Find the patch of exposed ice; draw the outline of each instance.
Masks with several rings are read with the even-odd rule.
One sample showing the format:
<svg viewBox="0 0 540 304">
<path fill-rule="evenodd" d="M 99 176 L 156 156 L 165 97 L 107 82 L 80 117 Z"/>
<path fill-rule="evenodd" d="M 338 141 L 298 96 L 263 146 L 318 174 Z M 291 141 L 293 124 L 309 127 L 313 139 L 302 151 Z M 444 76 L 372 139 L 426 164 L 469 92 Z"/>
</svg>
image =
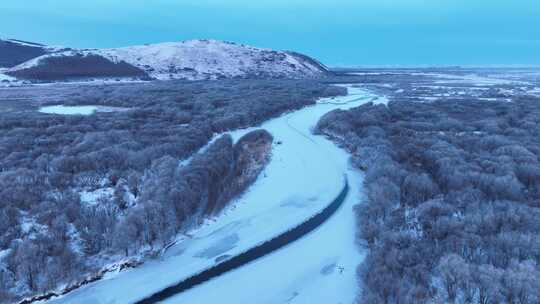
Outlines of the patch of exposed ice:
<svg viewBox="0 0 540 304">
<path fill-rule="evenodd" d="M 38 112 L 49 114 L 72 115 L 89 115 L 93 114 L 97 110 L 97 106 L 69 106 L 59 105 L 55 105 L 53 106 L 49 106 L 41 107 Z"/>
<path fill-rule="evenodd" d="M 40 108 L 39 112 L 48 114 L 71 115 L 90 115 L 99 112 L 106 113 L 120 111 L 124 111 L 128 108 L 115 107 L 97 106 L 88 105 L 80 106 L 73 106 L 55 105 L 52 106 L 45 106 Z"/>
</svg>

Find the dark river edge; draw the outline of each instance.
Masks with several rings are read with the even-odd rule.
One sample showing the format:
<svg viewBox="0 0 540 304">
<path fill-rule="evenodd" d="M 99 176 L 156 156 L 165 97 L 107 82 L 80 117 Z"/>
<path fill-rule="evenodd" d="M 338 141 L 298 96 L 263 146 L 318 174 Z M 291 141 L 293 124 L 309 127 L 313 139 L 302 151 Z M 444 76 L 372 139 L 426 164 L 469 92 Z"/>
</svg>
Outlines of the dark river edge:
<svg viewBox="0 0 540 304">
<path fill-rule="evenodd" d="M 229 258 L 212 267 L 191 276 L 175 284 L 134 303 L 143 304 L 157 303 L 219 276 L 227 272 L 234 270 L 262 257 L 282 248 L 287 245 L 296 241 L 319 227 L 338 210 L 345 200 L 349 191 L 349 186 L 347 178 L 345 176 L 345 184 L 339 195 L 326 207 L 322 211 L 295 227 L 265 242 L 238 255 Z"/>
</svg>

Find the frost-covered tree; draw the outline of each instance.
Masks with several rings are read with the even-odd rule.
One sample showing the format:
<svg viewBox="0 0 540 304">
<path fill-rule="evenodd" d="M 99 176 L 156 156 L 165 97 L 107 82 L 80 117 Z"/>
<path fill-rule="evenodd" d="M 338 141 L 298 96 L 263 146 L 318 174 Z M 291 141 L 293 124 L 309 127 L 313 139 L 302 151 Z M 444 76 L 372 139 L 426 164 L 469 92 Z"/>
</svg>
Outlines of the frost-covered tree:
<svg viewBox="0 0 540 304">
<path fill-rule="evenodd" d="M 536 100 L 521 99 L 516 103 L 475 101 L 461 102 L 447 100 L 425 103 L 399 101 L 391 102 L 383 109 L 369 104 L 346 111 L 335 111 L 325 116 L 318 125 L 317 132 L 329 136 L 354 154 L 353 164 L 366 173 L 364 184 L 366 195 L 364 201 L 354 208 L 358 220 L 357 238 L 359 246 L 367 246 L 369 252 L 359 272 L 362 290 L 358 303 L 436 303 L 441 302 L 468 303 L 536 303 L 538 294 L 529 287 L 537 285 L 539 253 L 538 248 L 540 193 L 538 173 L 540 146 L 540 106 Z M 395 195 L 395 185 L 399 190 L 399 195 Z M 394 204 L 398 196 L 400 204 Z"/>
</svg>

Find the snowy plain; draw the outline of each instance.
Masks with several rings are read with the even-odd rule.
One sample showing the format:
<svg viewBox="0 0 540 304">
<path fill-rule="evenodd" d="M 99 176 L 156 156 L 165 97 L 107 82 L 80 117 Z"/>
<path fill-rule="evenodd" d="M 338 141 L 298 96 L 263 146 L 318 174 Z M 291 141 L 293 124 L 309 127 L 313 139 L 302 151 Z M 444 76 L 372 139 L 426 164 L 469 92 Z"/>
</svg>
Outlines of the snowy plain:
<svg viewBox="0 0 540 304">
<path fill-rule="evenodd" d="M 435 84 L 468 84 L 476 86 L 481 86 L 513 84 L 528 84 L 527 82 L 519 81 L 507 75 L 496 74 L 492 75 L 482 75 L 471 73 L 463 75 L 459 74 L 438 73 L 426 72 L 411 72 L 410 75 L 417 76 L 423 76 L 432 77 L 439 80 L 434 81 Z M 367 76 L 365 75 L 401 75 L 401 73 L 391 72 L 353 72 L 349 75 Z"/>
<path fill-rule="evenodd" d="M 84 287 L 47 303 L 132 303 L 214 265 L 224 258 L 238 254 L 298 225 L 327 206 L 341 191 L 346 173 L 351 188 L 348 196 L 342 207 L 331 218 L 315 231 L 300 240 L 243 267 L 168 299 L 167 303 L 351 303 L 357 294 L 356 267 L 364 258 L 354 242 L 355 232 L 352 207 L 361 201 L 362 174 L 348 165 L 349 155 L 326 138 L 312 134 L 312 130 L 321 116 L 330 111 L 355 107 L 367 102 L 386 103 L 387 100 L 359 88 L 348 87 L 349 95 L 341 97 L 321 99 L 317 104 L 270 120 L 258 127 L 268 130 L 274 136 L 273 159 L 249 190 L 226 209 L 224 213 L 181 239 L 156 260 L 150 261 L 137 268 L 110 275 L 105 279 Z M 235 140 L 254 128 L 229 132 Z"/>
</svg>

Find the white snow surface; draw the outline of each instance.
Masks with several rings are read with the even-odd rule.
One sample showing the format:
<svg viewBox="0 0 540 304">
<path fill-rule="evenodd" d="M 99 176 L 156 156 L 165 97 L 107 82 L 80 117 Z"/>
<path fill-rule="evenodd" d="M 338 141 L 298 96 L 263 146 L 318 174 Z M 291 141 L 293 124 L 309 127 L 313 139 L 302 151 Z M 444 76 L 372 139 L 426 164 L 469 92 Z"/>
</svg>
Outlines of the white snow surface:
<svg viewBox="0 0 540 304">
<path fill-rule="evenodd" d="M 8 75 L 3 73 L 4 71 L 5 73 L 6 69 L 0 68 L 0 87 L 4 87 L 11 86 L 16 84 L 20 84 L 20 81 L 17 81 L 17 79 Z"/>
<path fill-rule="evenodd" d="M 517 84 L 527 84 L 526 82 L 509 79 L 499 78 L 499 77 L 504 75 L 497 75 L 483 76 L 475 74 L 459 75 L 452 74 L 434 73 L 417 73 L 415 74 L 431 76 L 442 80 L 435 81 L 435 83 L 445 84 L 460 83 L 464 83 L 476 85 L 483 85 L 487 86 L 494 85 Z"/>
<path fill-rule="evenodd" d="M 11 250 L 12 249 L 3 249 L 5 250 L 0 250 L 0 263 L 3 259 L 3 258 L 7 256 Z"/>
<path fill-rule="evenodd" d="M 40 108 L 39 111 L 40 112 L 48 114 L 71 115 L 90 115 L 96 112 L 107 112 L 124 111 L 128 108 L 115 107 L 97 106 L 90 105 L 80 106 L 72 106 L 56 105 L 51 106 L 45 106 Z"/>
<path fill-rule="evenodd" d="M 357 294 L 356 267 L 364 258 L 354 242 L 355 234 L 355 223 L 352 207 L 361 201 L 362 174 L 350 167 L 348 161 L 349 155 L 325 137 L 312 135 L 312 129 L 323 114 L 335 109 L 347 109 L 371 101 L 379 101 L 378 97 L 359 88 L 349 87 L 349 96 L 324 99 L 316 104 L 268 121 L 260 126 L 272 133 L 275 142 L 271 161 L 255 183 L 221 215 L 191 233 L 166 251 L 160 259 L 147 262 L 140 267 L 125 271 L 48 302 L 89 304 L 102 303 L 130 303 L 157 292 L 215 264 L 216 258 L 236 255 L 296 226 L 323 209 L 337 196 L 344 186 L 344 173 L 348 176 L 350 191 L 342 207 L 323 225 L 305 237 L 276 252 L 167 300 L 169 303 L 351 303 Z M 249 128 L 230 133 L 236 140 L 254 128 Z"/>
<path fill-rule="evenodd" d="M 275 77 L 289 77 L 293 78 L 316 77 L 326 72 L 326 67 L 323 71 L 320 65 L 314 64 L 290 53 L 281 51 L 277 51 L 215 40 L 187 40 L 189 41 L 173 42 L 106 49 L 71 50 L 49 54 L 35 58 L 11 69 L 13 71 L 27 68 L 39 65 L 44 58 L 51 57 L 73 56 L 77 54 L 86 55 L 100 55 L 114 62 L 124 61 L 143 70 L 151 77 L 160 80 L 183 79 L 193 80 L 208 79 L 215 79 L 221 77 L 241 77 L 253 74 L 263 74 Z"/>
<path fill-rule="evenodd" d="M 518 84 L 527 84 L 527 82 L 520 81 L 515 79 L 510 75 L 499 74 L 485 75 L 484 76 L 473 73 L 464 75 L 439 73 L 423 72 L 413 72 L 409 75 L 428 76 L 440 79 L 434 82 L 441 84 L 464 84 L 462 83 L 477 85 L 484 85 L 488 86 L 493 85 Z M 347 73 L 353 75 L 365 76 L 366 75 L 400 75 L 404 73 L 394 72 L 379 71 L 375 72 L 359 72 Z"/>
<path fill-rule="evenodd" d="M 84 190 L 79 193 L 80 198 L 81 202 L 91 205 L 97 205 L 99 202 L 101 198 L 107 198 L 111 197 L 114 193 L 114 188 L 110 187 L 106 187 L 108 188 L 101 188 L 91 191 Z"/>
<path fill-rule="evenodd" d="M 89 115 L 93 114 L 96 110 L 98 108 L 95 106 L 69 106 L 59 105 L 55 105 L 53 106 L 49 106 L 41 107 L 38 112 L 49 114 L 72 115 Z"/>
<path fill-rule="evenodd" d="M 8 75 L 2 73 L 1 74 L 2 70 L 0 70 L 0 81 L 12 81 L 16 80 L 16 79 Z"/>
</svg>

